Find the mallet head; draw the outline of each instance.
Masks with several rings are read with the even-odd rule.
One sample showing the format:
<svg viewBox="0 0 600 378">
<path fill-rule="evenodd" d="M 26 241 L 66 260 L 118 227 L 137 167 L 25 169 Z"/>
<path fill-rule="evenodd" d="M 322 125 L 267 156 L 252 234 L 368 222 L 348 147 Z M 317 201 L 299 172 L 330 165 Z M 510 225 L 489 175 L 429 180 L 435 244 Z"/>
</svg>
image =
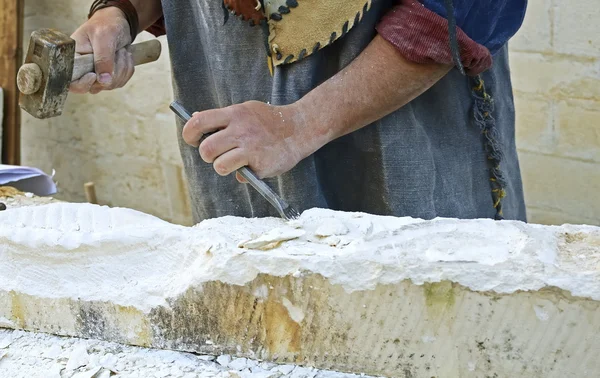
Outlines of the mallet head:
<svg viewBox="0 0 600 378">
<path fill-rule="evenodd" d="M 19 105 L 24 110 L 36 118 L 44 119 L 61 115 L 68 93 L 73 71 L 75 52 L 75 41 L 64 33 L 51 29 L 43 29 L 32 32 L 31 36 L 28 51 L 23 65 L 18 72 L 17 83 L 21 93 Z"/>
</svg>

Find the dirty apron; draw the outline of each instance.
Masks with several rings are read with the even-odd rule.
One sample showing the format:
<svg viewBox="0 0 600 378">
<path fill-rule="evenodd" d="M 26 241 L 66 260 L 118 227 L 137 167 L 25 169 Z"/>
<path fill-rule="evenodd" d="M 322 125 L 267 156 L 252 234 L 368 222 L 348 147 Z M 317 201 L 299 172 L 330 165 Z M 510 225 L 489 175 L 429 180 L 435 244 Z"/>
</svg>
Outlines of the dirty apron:
<svg viewBox="0 0 600 378">
<path fill-rule="evenodd" d="M 429 90 L 402 108 L 372 124 L 329 143 L 285 174 L 265 181 L 299 211 L 314 207 L 429 219 L 436 217 L 476 218 L 494 218 L 495 213 L 481 132 L 472 115 L 473 99 L 469 80 L 454 69 Z M 225 23 L 220 0 L 162 0 L 171 61 L 174 97 L 192 111 L 200 111 L 255 100 L 281 105 L 292 103 L 351 63 L 376 35 L 375 27 L 380 19 L 393 5 L 393 1 L 375 2 L 362 21 L 343 38 L 298 62 L 276 67 L 272 78 L 266 63 L 263 30 L 233 16 Z M 177 119 L 177 133 L 192 202 L 194 221 L 230 215 L 246 217 L 279 216 L 269 203 L 250 186 L 238 183 L 233 175 L 221 177 L 200 157 L 197 149 L 186 144 L 181 137 L 182 123 Z M 494 66 L 482 75 L 487 91 L 495 100 L 494 116 L 504 155 L 501 167 L 506 181 L 503 214 L 505 219 L 527 220 L 515 140 L 515 118 L 507 50 L 506 45 L 494 58 Z"/>
</svg>

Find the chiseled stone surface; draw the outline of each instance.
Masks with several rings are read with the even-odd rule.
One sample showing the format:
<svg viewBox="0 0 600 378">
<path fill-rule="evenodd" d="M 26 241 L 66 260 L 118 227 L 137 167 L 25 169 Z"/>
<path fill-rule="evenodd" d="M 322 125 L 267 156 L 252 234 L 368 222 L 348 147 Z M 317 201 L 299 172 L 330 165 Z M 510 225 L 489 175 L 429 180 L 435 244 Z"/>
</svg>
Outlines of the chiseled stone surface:
<svg viewBox="0 0 600 378">
<path fill-rule="evenodd" d="M 297 222 L 286 223 L 279 219 L 243 219 L 227 217 L 206 221 L 194 227 L 178 226 L 133 210 L 74 204 L 52 204 L 0 212 L 0 312 L 0 326 L 163 349 L 261 359 L 278 363 L 293 363 L 340 371 L 392 377 L 422 377 L 517 376 L 540 377 L 593 376 L 600 368 L 595 351 L 600 348 L 600 228 L 589 226 L 552 227 L 503 221 L 438 219 L 430 221 L 311 209 Z"/>
</svg>

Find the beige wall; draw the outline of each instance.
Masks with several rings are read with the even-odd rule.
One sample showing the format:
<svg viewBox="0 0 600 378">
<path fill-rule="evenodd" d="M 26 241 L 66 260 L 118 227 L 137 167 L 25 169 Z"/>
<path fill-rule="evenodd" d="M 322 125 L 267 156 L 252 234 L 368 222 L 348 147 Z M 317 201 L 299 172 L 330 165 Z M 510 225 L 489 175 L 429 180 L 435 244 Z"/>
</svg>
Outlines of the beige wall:
<svg viewBox="0 0 600 378">
<path fill-rule="evenodd" d="M 520 153 L 527 202 L 531 221 L 553 224 L 563 222 L 600 224 L 600 98 L 600 8 L 596 0 L 573 1 L 568 3 L 557 0 L 532 0 L 530 4 L 524 26 L 512 43 L 512 74 L 516 100 L 518 136 L 517 141 Z"/>
<path fill-rule="evenodd" d="M 131 207 L 174 222 L 190 224 L 191 218 L 177 142 L 173 114 L 168 108 L 172 98 L 167 45 L 162 36 L 163 52 L 158 62 L 138 67 L 133 78 L 125 88 L 93 96 L 69 94 L 63 115 L 49 120 L 38 120 L 24 113 L 22 134 L 23 164 L 37 166 L 49 173 L 54 167 L 60 193 L 55 197 L 72 201 L 85 201 L 83 186 L 86 181 L 95 181 L 98 199 L 102 204 Z M 25 48 L 32 31 L 39 28 L 52 27 L 70 34 L 85 20 L 89 3 L 76 0 L 64 0 L 42 1 L 30 0 L 25 2 Z M 140 40 L 150 38 L 150 34 L 144 33 Z"/>
<path fill-rule="evenodd" d="M 570 2 L 568 6 L 561 6 L 559 0 L 531 0 L 524 27 L 511 43 L 514 87 L 516 97 L 518 140 L 530 221 L 553 224 L 566 222 L 600 224 L 600 201 L 596 198 L 600 192 L 600 9 L 593 0 Z M 172 99 L 167 47 L 163 40 L 163 55 L 158 63 L 139 67 L 134 77 L 125 89 L 94 96 L 70 95 L 63 117 L 41 121 L 24 114 L 23 135 L 23 164 L 39 167 L 49 172 L 54 168 L 60 192 L 57 198 L 75 201 L 84 201 L 83 183 L 95 180 L 99 199 L 104 204 L 130 207 L 159 216 L 170 221 L 189 224 L 190 214 L 174 127 L 174 117 L 167 107 Z M 70 33 L 85 19 L 87 5 L 75 0 L 36 1 L 30 0 L 26 2 L 25 37 L 35 29 L 43 27 L 54 27 Z"/>
</svg>

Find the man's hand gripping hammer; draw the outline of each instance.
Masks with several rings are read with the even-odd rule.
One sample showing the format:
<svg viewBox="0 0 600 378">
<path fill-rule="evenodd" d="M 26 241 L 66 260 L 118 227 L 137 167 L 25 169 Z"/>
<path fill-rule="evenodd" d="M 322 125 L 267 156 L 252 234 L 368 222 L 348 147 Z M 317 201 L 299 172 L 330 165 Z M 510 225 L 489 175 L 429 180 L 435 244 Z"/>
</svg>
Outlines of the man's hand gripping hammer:
<svg viewBox="0 0 600 378">
<path fill-rule="evenodd" d="M 69 90 L 70 83 L 90 72 L 94 72 L 94 54 L 75 56 L 75 40 L 60 32 L 52 29 L 41 29 L 32 33 L 28 50 L 24 64 L 20 69 L 17 76 L 17 84 L 21 94 L 19 103 L 21 108 L 36 118 L 43 119 L 61 115 Z M 132 55 L 134 64 L 139 65 L 155 61 L 159 58 L 161 51 L 161 44 L 157 39 L 131 45 L 126 48 Z"/>
</svg>

